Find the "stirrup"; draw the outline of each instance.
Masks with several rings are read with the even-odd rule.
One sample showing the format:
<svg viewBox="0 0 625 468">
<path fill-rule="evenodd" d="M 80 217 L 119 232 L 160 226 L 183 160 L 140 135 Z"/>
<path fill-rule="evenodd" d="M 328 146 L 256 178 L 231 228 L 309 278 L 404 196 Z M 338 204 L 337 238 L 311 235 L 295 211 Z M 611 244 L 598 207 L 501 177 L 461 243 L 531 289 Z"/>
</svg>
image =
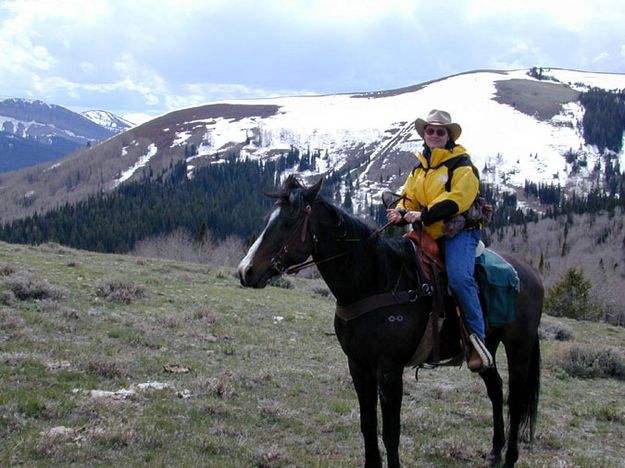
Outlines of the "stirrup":
<svg viewBox="0 0 625 468">
<path fill-rule="evenodd" d="M 482 362 L 482 367 L 478 370 L 485 370 L 494 366 L 494 361 L 490 353 L 486 347 L 483 341 L 476 335 L 472 333 L 469 337 L 472 345 L 477 352 Z"/>
</svg>

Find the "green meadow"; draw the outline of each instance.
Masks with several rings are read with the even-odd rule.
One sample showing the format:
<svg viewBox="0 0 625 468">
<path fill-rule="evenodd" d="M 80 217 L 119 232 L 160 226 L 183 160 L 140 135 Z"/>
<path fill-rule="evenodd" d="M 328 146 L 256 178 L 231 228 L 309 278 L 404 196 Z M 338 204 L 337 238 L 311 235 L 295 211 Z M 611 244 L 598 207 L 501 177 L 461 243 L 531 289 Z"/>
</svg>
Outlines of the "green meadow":
<svg viewBox="0 0 625 468">
<path fill-rule="evenodd" d="M 333 300 L 321 279 L 291 278 L 260 290 L 242 288 L 229 267 L 79 251 L 53 244 L 34 246 L 0 244 L 0 466 L 327 467 L 361 467 L 364 461 L 357 401 L 345 359 L 333 333 Z M 534 444 L 521 443 L 519 467 L 625 467 L 625 329 L 604 324 L 544 316 L 542 326 L 542 383 L 538 422 Z M 484 466 L 491 439 L 491 407 L 481 380 L 463 367 L 420 370 L 418 383 L 411 368 L 405 371 L 400 455 L 406 467 L 449 467 Z M 504 381 L 508 378 L 502 349 L 498 357 Z"/>
</svg>

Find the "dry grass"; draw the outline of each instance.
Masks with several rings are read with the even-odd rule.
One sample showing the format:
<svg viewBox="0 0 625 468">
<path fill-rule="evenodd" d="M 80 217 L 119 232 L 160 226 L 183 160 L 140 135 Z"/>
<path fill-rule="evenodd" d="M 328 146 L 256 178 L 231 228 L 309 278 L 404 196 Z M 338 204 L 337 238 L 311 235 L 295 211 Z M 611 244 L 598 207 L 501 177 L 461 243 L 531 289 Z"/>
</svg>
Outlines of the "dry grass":
<svg viewBox="0 0 625 468">
<path fill-rule="evenodd" d="M 16 271 L 14 267 L 10 265 L 0 265 L 0 277 L 7 276 L 14 274 Z"/>
<path fill-rule="evenodd" d="M 68 295 L 68 290 L 64 288 L 52 285 L 48 281 L 35 278 L 29 275 L 9 275 L 3 282 L 5 286 L 13 293 L 16 298 L 22 301 L 29 300 L 40 300 L 45 299 L 56 300 L 60 300 Z"/>
<path fill-rule="evenodd" d="M 292 289 L 270 286 L 262 290 L 241 289 L 231 270 L 169 261 L 81 252 L 63 248 L 14 246 L 0 243 L 0 265 L 10 265 L 14 271 L 0 279 L 0 293 L 11 291 L 5 280 L 26 271 L 32 279 L 68 292 L 57 300 L 13 297 L 12 303 L 0 307 L 0 466 L 119 465 L 241 467 L 360 466 L 364 460 L 356 400 L 345 359 L 333 334 L 333 299 L 317 291 L 324 286 L 317 280 L 291 277 Z M 625 349 L 625 329 L 602 324 L 547 317 L 543 327 L 543 381 L 536 440 L 531 451 L 522 444 L 520 467 L 582 466 L 620 466 L 625 456 L 625 409 L 621 382 L 613 372 L 599 378 L 575 377 L 566 371 L 566 349 Z M 442 467 L 483 466 L 491 438 L 490 405 L 481 381 L 463 368 L 420 371 L 418 384 L 407 369 L 402 414 L 401 456 L 406 466 Z M 113 279 L 142 286 L 144 294 L 130 302 L 112 302 L 97 293 L 99 286 Z M 505 358 L 498 356 L 505 376 Z"/>
<path fill-rule="evenodd" d="M 557 219 L 545 219 L 538 222 L 527 224 L 527 235 L 523 234 L 522 226 L 510 226 L 497 233 L 491 233 L 491 247 L 498 251 L 513 254 L 523 259 L 541 271 L 547 290 L 560 281 L 567 270 L 574 268 L 582 272 L 584 278 L 590 281 L 592 285 L 589 301 L 598 305 L 599 313 L 604 312 L 604 320 L 616 325 L 625 325 L 625 289 L 623 283 L 625 276 L 625 232 L 624 211 L 619 208 L 612 214 L 606 213 L 577 215 L 568 220 L 564 215 Z M 567 246 L 567 254 L 562 257 L 562 245 L 565 241 Z M 589 315 L 596 314 L 598 310 L 590 310 Z M 569 223 L 565 237 L 565 224 Z M 541 266 L 541 255 L 543 259 Z"/>
<path fill-rule="evenodd" d="M 571 328 L 559 322 L 545 318 L 543 318 L 539 329 L 539 335 L 541 339 L 546 340 L 568 341 L 574 339 L 574 334 Z"/>
<path fill-rule="evenodd" d="M 499 103 L 507 104 L 513 107 L 517 110 L 533 117 L 537 117 L 542 120 L 547 121 L 562 111 L 562 106 L 567 103 L 577 101 L 579 93 L 567 86 L 557 83 L 546 81 L 535 81 L 520 79 L 514 79 L 512 80 L 504 80 L 496 82 L 497 93 L 495 99 Z"/>
<path fill-rule="evenodd" d="M 625 352 L 622 350 L 609 348 L 602 346 L 583 344 L 585 345 L 574 344 L 558 348 L 558 351 L 553 361 L 570 376 L 589 379 L 604 378 L 613 378 L 621 380 L 625 380 Z"/>
<path fill-rule="evenodd" d="M 96 292 L 97 296 L 102 297 L 108 301 L 123 304 L 130 304 L 143 296 L 145 292 L 145 288 L 141 285 L 129 280 L 124 280 L 117 279 L 113 280 L 108 280 L 101 282 L 96 285 Z"/>
</svg>

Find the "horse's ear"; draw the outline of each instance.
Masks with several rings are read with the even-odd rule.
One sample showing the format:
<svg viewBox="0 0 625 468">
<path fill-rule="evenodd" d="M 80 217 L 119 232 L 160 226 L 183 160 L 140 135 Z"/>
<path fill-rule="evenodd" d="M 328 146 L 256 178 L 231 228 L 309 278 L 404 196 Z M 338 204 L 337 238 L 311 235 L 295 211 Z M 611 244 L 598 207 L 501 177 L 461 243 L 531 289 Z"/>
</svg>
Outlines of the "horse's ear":
<svg viewBox="0 0 625 468">
<path fill-rule="evenodd" d="M 322 186 L 323 182 L 323 178 L 320 178 L 319 181 L 312 186 L 306 189 L 304 196 L 304 199 L 309 203 L 313 202 L 317 197 Z"/>
<path fill-rule="evenodd" d="M 302 195 L 300 191 L 296 191 L 298 192 L 291 192 L 288 196 L 288 202 L 295 205 L 298 201 L 300 205 L 301 203 L 301 199 Z"/>
<path fill-rule="evenodd" d="M 270 189 L 268 189 L 262 188 L 261 191 L 263 194 L 264 195 L 270 198 L 277 199 L 281 198 L 283 194 L 280 192 L 274 191 Z"/>
</svg>

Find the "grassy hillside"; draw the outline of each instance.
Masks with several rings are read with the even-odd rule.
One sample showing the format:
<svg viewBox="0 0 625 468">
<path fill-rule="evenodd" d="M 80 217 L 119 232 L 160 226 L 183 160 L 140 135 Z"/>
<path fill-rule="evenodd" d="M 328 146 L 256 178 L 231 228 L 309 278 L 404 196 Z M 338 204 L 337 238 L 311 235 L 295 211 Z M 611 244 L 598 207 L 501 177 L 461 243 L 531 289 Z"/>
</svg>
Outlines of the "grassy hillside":
<svg viewBox="0 0 625 468">
<path fill-rule="evenodd" d="M 361 466 L 363 459 L 357 404 L 345 360 L 333 334 L 333 302 L 320 280 L 291 278 L 292 288 L 270 287 L 260 291 L 241 288 L 229 269 L 223 267 L 82 252 L 50 244 L 37 247 L 0 244 L 0 465 L 151 466 L 281 467 L 292 466 Z M 519 466 L 622 466 L 625 455 L 625 356 L 625 328 L 545 317 L 543 321 L 543 381 L 537 436 L 531 451 L 523 444 Z M 405 466 L 479 466 L 490 448 L 490 405 L 480 380 L 463 368 L 421 370 L 417 384 L 410 369 L 406 370 L 400 454 Z"/>
<path fill-rule="evenodd" d="M 579 270 L 592 284 L 592 300 L 603 308 L 605 315 L 613 319 L 611 323 L 625 323 L 625 289 L 622 284 L 625 279 L 625 211 L 621 208 L 616 208 L 614 212 L 588 213 L 582 215 L 562 216 L 556 219 L 545 218 L 535 223 L 529 223 L 525 226 L 508 226 L 491 235 L 491 247 L 501 252 L 511 253 L 525 260 L 541 271 L 545 285 L 549 288 L 559 281 L 567 270 L 574 268 Z"/>
</svg>

